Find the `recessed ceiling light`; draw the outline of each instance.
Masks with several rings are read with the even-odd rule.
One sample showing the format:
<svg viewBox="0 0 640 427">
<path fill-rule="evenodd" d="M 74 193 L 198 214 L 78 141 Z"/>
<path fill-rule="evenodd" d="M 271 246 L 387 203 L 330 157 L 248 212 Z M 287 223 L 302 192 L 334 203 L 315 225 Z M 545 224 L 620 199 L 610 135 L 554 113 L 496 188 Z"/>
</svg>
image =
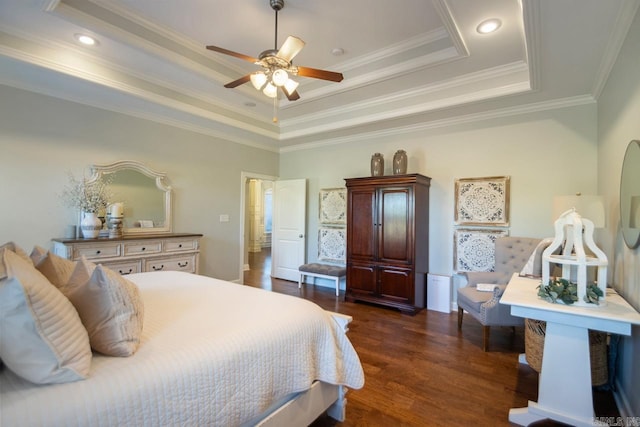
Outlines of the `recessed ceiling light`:
<svg viewBox="0 0 640 427">
<path fill-rule="evenodd" d="M 335 48 L 330 52 L 335 56 L 340 56 L 344 54 L 344 49 L 340 48 Z"/>
<path fill-rule="evenodd" d="M 247 107 L 251 107 L 250 108 L 256 107 L 256 103 L 254 102 L 253 102 L 248 101 L 243 104 Z"/>
<path fill-rule="evenodd" d="M 77 41 L 84 45 L 91 46 L 93 46 L 97 44 L 97 40 L 94 38 L 90 36 L 83 34 L 75 34 L 74 36 Z"/>
<path fill-rule="evenodd" d="M 481 34 L 485 34 L 494 32 L 495 31 L 500 28 L 502 22 L 498 19 L 488 19 L 479 24 L 477 28 L 477 32 Z"/>
</svg>

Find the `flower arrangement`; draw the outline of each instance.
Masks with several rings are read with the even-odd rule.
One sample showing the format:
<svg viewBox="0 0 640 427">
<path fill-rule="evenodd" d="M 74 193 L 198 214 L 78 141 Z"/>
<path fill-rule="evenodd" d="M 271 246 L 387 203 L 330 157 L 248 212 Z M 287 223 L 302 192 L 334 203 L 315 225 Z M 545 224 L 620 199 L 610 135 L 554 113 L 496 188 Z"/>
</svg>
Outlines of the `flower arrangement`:
<svg viewBox="0 0 640 427">
<path fill-rule="evenodd" d="M 577 290 L 577 284 L 569 282 L 569 281 L 563 278 L 550 278 L 548 284 L 543 286 L 542 282 L 537 288 L 538 290 L 538 296 L 550 302 L 555 303 L 559 300 L 565 304 L 570 305 L 577 301 L 578 301 Z M 602 290 L 594 283 L 588 283 L 586 287 L 586 294 L 584 297 L 585 302 L 599 305 L 599 299 L 603 294 Z"/>
<path fill-rule="evenodd" d="M 69 183 L 65 187 L 61 195 L 64 204 L 68 207 L 74 208 L 83 212 L 94 213 L 105 209 L 110 202 L 112 195 L 109 185 L 111 183 L 109 179 L 101 177 L 91 182 L 85 178 L 78 179 L 69 172 Z"/>
</svg>

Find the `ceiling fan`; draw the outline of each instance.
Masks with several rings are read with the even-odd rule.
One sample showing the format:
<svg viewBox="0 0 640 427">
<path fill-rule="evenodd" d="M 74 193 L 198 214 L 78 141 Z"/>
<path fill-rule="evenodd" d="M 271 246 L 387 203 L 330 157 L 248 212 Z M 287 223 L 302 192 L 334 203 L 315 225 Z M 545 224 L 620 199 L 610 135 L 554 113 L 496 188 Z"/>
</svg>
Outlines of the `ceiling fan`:
<svg viewBox="0 0 640 427">
<path fill-rule="evenodd" d="M 256 58 L 215 46 L 205 46 L 210 50 L 236 57 L 261 66 L 262 70 L 246 75 L 223 86 L 227 88 L 234 88 L 250 81 L 257 90 L 262 90 L 265 95 L 271 98 L 277 98 L 278 88 L 282 90 L 288 100 L 294 101 L 301 97 L 296 90 L 299 83 L 291 79 L 289 75 L 313 78 L 337 82 L 343 81 L 343 77 L 341 73 L 293 65 L 292 60 L 304 48 L 305 42 L 296 36 L 289 36 L 278 51 L 277 47 L 278 23 L 278 11 L 284 7 L 284 0 L 270 0 L 270 6 L 275 12 L 275 38 L 274 49 L 265 50 Z"/>
</svg>

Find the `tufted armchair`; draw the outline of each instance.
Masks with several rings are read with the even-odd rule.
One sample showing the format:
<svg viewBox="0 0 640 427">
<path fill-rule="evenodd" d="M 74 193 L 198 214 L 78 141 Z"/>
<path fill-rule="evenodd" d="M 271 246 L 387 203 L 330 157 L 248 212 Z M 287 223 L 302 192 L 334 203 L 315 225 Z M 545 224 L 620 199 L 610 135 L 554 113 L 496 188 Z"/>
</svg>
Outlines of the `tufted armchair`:
<svg viewBox="0 0 640 427">
<path fill-rule="evenodd" d="M 458 289 L 457 297 L 458 311 L 458 330 L 462 327 L 463 314 L 465 310 L 483 325 L 483 350 L 487 352 L 491 326 L 523 326 L 523 319 L 511 315 L 509 306 L 499 304 L 500 299 L 513 273 L 522 271 L 526 264 L 532 275 L 540 276 L 542 265 L 542 252 L 548 243 L 536 238 L 512 237 L 503 237 L 496 240 L 495 245 L 495 272 L 466 272 L 467 285 Z M 480 291 L 476 288 L 479 283 L 497 285 L 492 292 Z M 531 262 L 527 265 L 535 250 L 536 253 Z"/>
</svg>

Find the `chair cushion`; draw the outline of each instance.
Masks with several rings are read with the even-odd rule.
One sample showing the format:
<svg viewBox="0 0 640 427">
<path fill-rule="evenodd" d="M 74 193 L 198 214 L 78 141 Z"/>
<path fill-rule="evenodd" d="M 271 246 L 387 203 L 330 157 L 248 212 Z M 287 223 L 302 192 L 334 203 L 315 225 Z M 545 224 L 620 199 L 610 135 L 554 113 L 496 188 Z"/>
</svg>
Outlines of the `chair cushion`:
<svg viewBox="0 0 640 427">
<path fill-rule="evenodd" d="M 482 304 L 490 300 L 493 296 L 493 292 L 478 291 L 475 287 L 463 287 L 458 290 L 458 305 L 468 310 L 471 310 L 477 313 L 480 313 L 480 308 Z"/>
<path fill-rule="evenodd" d="M 341 277 L 346 275 L 346 267 L 326 264 L 314 263 L 304 264 L 299 267 L 299 272 L 306 272 L 320 274 L 337 277 Z"/>
</svg>

